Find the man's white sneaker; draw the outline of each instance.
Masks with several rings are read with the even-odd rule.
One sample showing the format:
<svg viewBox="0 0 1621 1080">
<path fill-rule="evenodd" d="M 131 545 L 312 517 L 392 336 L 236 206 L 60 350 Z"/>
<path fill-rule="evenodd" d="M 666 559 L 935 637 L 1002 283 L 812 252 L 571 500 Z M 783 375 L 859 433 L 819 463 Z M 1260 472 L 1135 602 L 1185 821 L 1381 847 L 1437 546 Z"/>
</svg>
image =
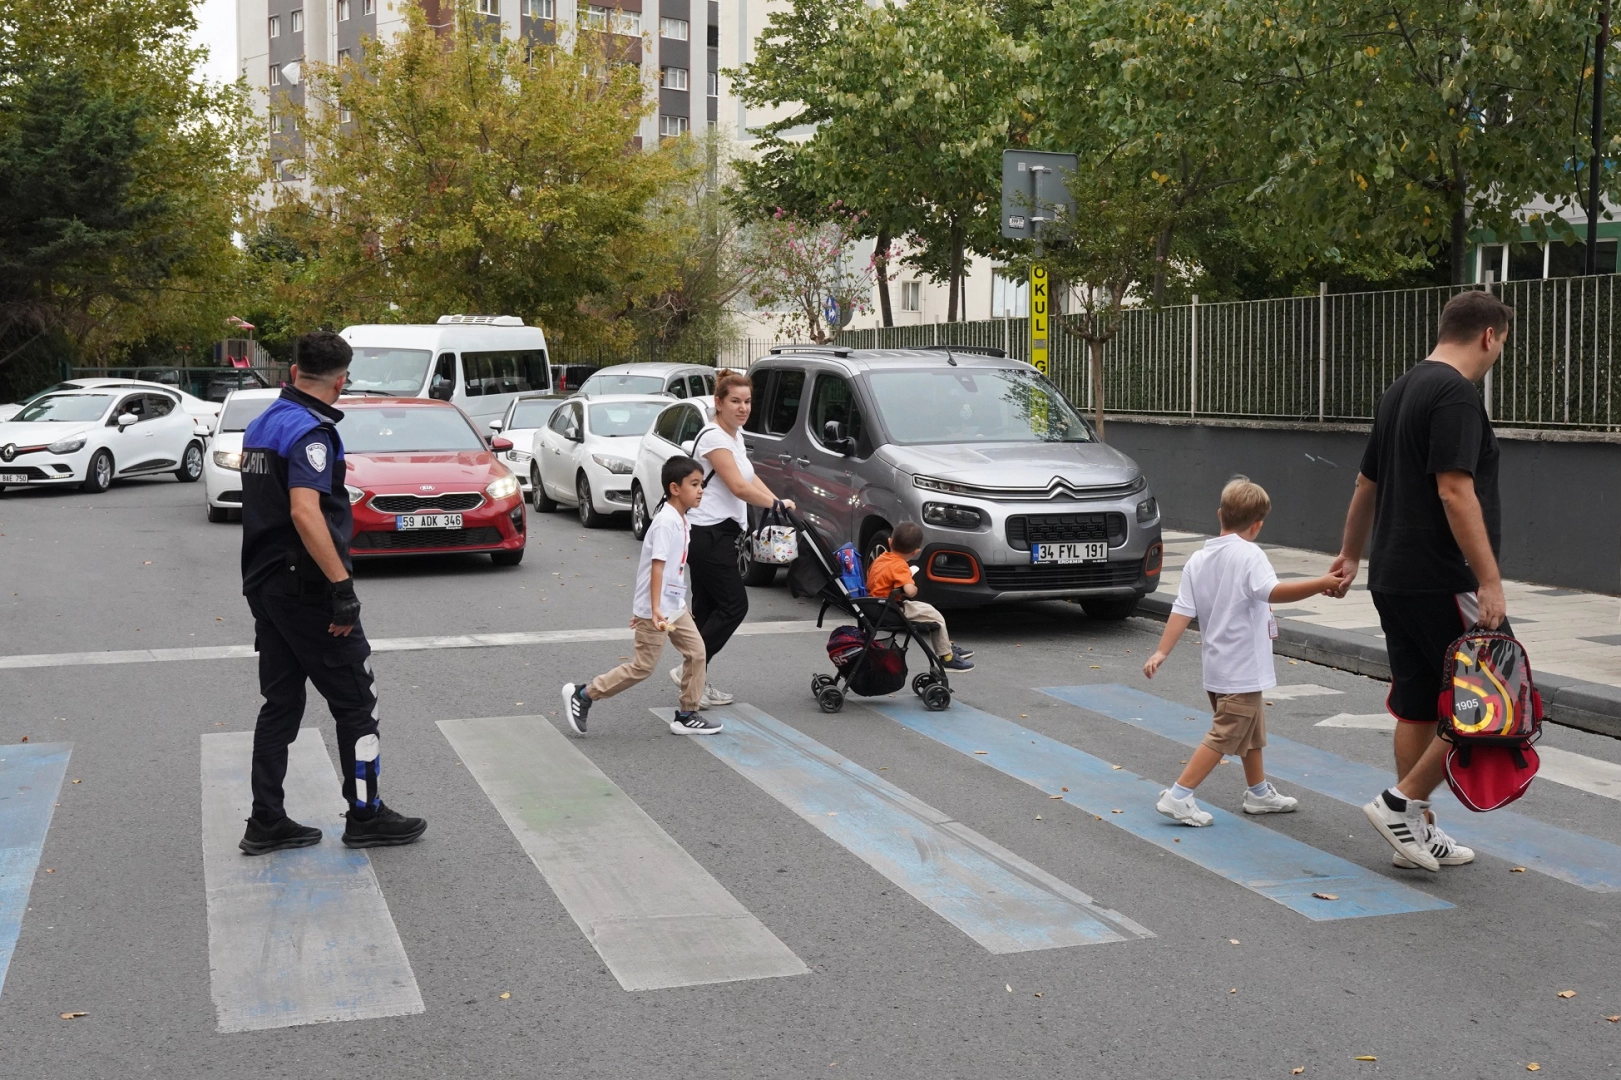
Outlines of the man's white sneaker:
<svg viewBox="0 0 1621 1080">
<path fill-rule="evenodd" d="M 707 708 L 713 706 L 724 706 L 734 702 L 734 696 L 706 683 L 699 708 Z"/>
<path fill-rule="evenodd" d="M 1435 856 L 1422 845 L 1427 838 L 1429 830 L 1423 814 L 1430 804 L 1420 800 L 1408 799 L 1404 811 L 1396 811 L 1385 801 L 1385 796 L 1383 791 L 1363 807 L 1365 815 L 1387 842 L 1414 865 L 1436 873 L 1440 864 Z"/>
<path fill-rule="evenodd" d="M 1298 807 L 1298 799 L 1280 793 L 1268 780 L 1265 785 L 1265 794 L 1258 796 L 1247 788 L 1243 798 L 1242 809 L 1244 813 L 1254 815 L 1274 813 L 1293 813 Z"/>
<path fill-rule="evenodd" d="M 1430 852 L 1441 866 L 1451 866 L 1464 865 L 1475 861 L 1476 854 L 1474 850 L 1457 843 L 1436 824 L 1430 824 L 1428 828 L 1428 847 Z M 1392 864 L 1401 868 L 1417 868 L 1416 864 L 1399 851 L 1392 855 Z"/>
<path fill-rule="evenodd" d="M 1209 826 L 1213 821 L 1213 815 L 1199 807 L 1192 795 L 1180 800 L 1174 799 L 1169 789 L 1165 789 L 1161 794 L 1155 808 L 1158 812 L 1179 822 L 1194 827 Z"/>
</svg>

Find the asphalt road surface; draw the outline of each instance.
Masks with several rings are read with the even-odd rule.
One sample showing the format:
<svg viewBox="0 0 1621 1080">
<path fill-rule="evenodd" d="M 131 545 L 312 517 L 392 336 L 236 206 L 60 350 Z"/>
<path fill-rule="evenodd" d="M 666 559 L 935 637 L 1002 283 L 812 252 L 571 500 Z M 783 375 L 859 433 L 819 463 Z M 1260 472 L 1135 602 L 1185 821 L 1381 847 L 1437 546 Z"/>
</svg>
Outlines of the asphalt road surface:
<svg viewBox="0 0 1621 1080">
<path fill-rule="evenodd" d="M 0 1076 L 69 1078 L 836 1077 L 1399 1077 L 1615 1076 L 1620 1058 L 1621 896 L 1621 754 L 1613 740 L 1550 727 L 1567 783 L 1541 778 L 1510 814 L 1443 813 L 1443 825 L 1481 850 L 1477 863 L 1436 874 L 1398 870 L 1358 808 L 1389 767 L 1389 736 L 1377 726 L 1385 687 L 1362 677 L 1281 659 L 1268 756 L 1280 788 L 1302 800 L 1296 815 L 1242 819 L 1238 764 L 1223 764 L 1199 793 L 1217 826 L 1186 830 L 1155 815 L 1152 804 L 1204 729 L 1196 647 L 1189 639 L 1151 684 L 1139 672 L 1159 630 L 1150 620 L 1096 623 L 1068 603 L 1032 603 L 952 616 L 952 635 L 978 652 L 949 713 L 922 714 L 909 691 L 822 714 L 810 698 L 811 675 L 829 670 L 814 606 L 777 587 L 751 590 L 750 624 L 713 665 L 712 681 L 738 696 L 724 734 L 706 741 L 672 735 L 650 710 L 675 703 L 664 675 L 593 709 L 588 739 L 564 738 L 557 689 L 628 656 L 626 626 L 637 547 L 625 528 L 583 531 L 571 515 L 532 515 L 528 557 L 514 569 L 471 556 L 362 565 L 357 580 L 381 688 L 384 799 L 431 824 L 421 844 L 351 856 L 338 843 L 332 724 L 317 700 L 308 719 L 324 742 L 300 743 L 289 810 L 330 829 L 320 847 L 251 860 L 233 853 L 257 696 L 251 626 L 237 576 L 239 526 L 206 524 L 201 487 L 166 480 L 125 483 L 102 495 L 11 490 L 0 507 L 0 862 L 0 975 Z M 71 655 L 113 651 L 118 664 Z"/>
</svg>

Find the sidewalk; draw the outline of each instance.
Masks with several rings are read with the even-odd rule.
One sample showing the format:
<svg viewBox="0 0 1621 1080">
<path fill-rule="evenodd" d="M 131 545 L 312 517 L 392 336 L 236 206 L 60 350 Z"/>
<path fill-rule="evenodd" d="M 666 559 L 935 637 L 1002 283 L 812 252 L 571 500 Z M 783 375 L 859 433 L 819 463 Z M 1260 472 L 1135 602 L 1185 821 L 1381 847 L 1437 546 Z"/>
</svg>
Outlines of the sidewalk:
<svg viewBox="0 0 1621 1080">
<path fill-rule="evenodd" d="M 1506 605 L 1516 636 L 1526 647 L 1551 721 L 1621 739 L 1621 604 L 1615 597 L 1505 580 Z M 1383 637 L 1367 585 L 1366 564 L 1351 592 L 1343 600 L 1322 597 L 1275 607 L 1279 631 L 1275 652 L 1386 680 L 1389 676 Z M 1165 558 L 1159 591 L 1144 598 L 1138 611 L 1162 619 L 1168 616 L 1187 557 L 1204 545 L 1205 535 L 1165 530 Z M 1332 555 L 1262 543 L 1280 579 L 1316 577 L 1327 571 Z"/>
</svg>

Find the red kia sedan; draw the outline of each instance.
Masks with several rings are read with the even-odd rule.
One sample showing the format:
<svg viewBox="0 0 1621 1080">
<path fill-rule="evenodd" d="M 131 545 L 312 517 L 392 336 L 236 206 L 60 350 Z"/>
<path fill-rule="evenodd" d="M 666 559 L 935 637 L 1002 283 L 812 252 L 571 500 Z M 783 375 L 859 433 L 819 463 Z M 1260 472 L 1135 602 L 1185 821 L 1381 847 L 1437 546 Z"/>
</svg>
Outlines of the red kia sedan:
<svg viewBox="0 0 1621 1080">
<path fill-rule="evenodd" d="M 489 553 L 496 565 L 517 565 L 524 556 L 527 520 L 517 477 L 495 456 L 513 445 L 501 437 L 487 442 L 459 407 L 440 400 L 345 397 L 339 404 L 345 415 L 339 426 L 347 463 L 346 480 L 355 523 L 350 552 L 356 557 L 463 552 Z"/>
</svg>

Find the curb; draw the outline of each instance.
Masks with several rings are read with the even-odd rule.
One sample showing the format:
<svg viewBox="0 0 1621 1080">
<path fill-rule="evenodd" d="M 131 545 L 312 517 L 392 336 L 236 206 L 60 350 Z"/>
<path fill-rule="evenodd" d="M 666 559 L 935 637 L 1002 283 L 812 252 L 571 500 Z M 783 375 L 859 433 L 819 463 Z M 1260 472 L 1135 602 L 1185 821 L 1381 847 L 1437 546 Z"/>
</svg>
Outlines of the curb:
<svg viewBox="0 0 1621 1080">
<path fill-rule="evenodd" d="M 1274 643 L 1275 653 L 1386 681 L 1391 677 L 1383 643 L 1367 636 L 1286 618 L 1277 619 L 1278 636 Z M 1541 674 L 1535 676 L 1550 722 L 1621 739 L 1621 687 L 1592 683 L 1561 675 Z M 1141 598 L 1136 613 L 1162 622 L 1170 615 L 1172 599 L 1166 596 L 1150 594 Z"/>
</svg>

